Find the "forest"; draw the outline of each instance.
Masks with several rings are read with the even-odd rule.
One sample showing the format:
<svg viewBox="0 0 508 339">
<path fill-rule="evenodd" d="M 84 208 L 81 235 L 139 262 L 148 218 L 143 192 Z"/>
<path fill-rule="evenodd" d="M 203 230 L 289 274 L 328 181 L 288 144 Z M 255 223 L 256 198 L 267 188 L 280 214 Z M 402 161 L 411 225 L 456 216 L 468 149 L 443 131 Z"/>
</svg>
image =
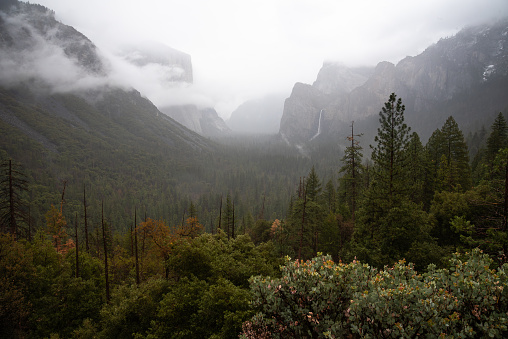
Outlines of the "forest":
<svg viewBox="0 0 508 339">
<path fill-rule="evenodd" d="M 57 180 L 49 165 L 37 173 L 20 155 L 17 162 L 10 157 L 15 146 L 1 151 L 0 179 L 0 337 L 5 338 L 311 338 L 430 337 L 505 337 L 508 333 L 507 223 L 508 219 L 508 125 L 501 111 L 490 127 L 464 135 L 452 116 L 423 143 L 405 122 L 403 101 L 392 93 L 380 111 L 378 129 L 372 145 L 362 145 L 362 134 L 351 122 L 346 149 L 341 153 L 332 146 L 317 145 L 309 158 L 286 150 L 272 140 L 218 140 L 212 156 L 202 155 L 212 169 L 183 163 L 175 183 L 164 186 L 148 173 L 140 176 L 136 169 L 111 164 L 116 184 L 130 177 L 123 187 L 95 187 L 91 179 L 80 182 Z M 112 185 L 101 176 L 108 176 L 107 168 L 84 168 L 71 160 L 76 156 L 61 155 L 58 161 L 77 173 L 99 178 L 93 182 Z M 129 198 L 128 189 L 152 182 L 139 198 Z M 194 179 L 200 175 L 213 188 L 203 195 Z M 128 160 L 124 163 L 158 161 L 147 154 Z M 103 144 L 101 161 L 107 162 L 108 146 Z"/>
</svg>

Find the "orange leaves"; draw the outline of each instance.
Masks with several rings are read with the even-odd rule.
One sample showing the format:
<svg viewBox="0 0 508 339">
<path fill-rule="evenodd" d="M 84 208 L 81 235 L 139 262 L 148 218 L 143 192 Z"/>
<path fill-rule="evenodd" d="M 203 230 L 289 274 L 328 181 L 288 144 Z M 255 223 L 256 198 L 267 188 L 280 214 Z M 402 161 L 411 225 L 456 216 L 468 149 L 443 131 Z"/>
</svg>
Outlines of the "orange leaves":
<svg viewBox="0 0 508 339">
<path fill-rule="evenodd" d="M 203 226 L 198 221 L 197 217 L 188 217 L 184 226 L 179 226 L 176 232 L 178 236 L 183 237 L 189 237 L 192 239 L 196 237 L 200 234 L 201 234 L 203 230 Z"/>
<path fill-rule="evenodd" d="M 135 231 L 144 238 L 146 237 L 152 240 L 153 243 L 158 249 L 164 257 L 167 257 L 171 251 L 171 247 L 176 240 L 176 236 L 162 220 L 155 220 L 148 218 L 145 222 L 141 222 Z"/>
<path fill-rule="evenodd" d="M 54 246 L 58 253 L 64 254 L 70 249 L 76 247 L 72 239 L 70 239 L 66 229 L 67 225 L 65 218 L 62 214 L 61 210 L 59 210 L 52 204 L 50 209 L 45 216 L 47 224 L 46 225 L 46 232 L 52 237 Z"/>
<path fill-rule="evenodd" d="M 272 237 L 276 237 L 275 236 L 278 232 L 282 231 L 281 223 L 279 219 L 275 219 L 271 227 L 270 233 Z"/>
<path fill-rule="evenodd" d="M 175 243 L 186 238 L 196 238 L 203 230 L 203 226 L 201 225 L 196 217 L 189 217 L 186 221 L 185 225 L 176 227 L 176 229 L 172 229 L 161 220 L 156 220 L 149 218 L 144 222 L 141 222 L 137 228 L 136 226 L 136 232 L 144 238 L 149 238 L 158 249 L 164 257 L 167 257 L 170 253 Z"/>
</svg>

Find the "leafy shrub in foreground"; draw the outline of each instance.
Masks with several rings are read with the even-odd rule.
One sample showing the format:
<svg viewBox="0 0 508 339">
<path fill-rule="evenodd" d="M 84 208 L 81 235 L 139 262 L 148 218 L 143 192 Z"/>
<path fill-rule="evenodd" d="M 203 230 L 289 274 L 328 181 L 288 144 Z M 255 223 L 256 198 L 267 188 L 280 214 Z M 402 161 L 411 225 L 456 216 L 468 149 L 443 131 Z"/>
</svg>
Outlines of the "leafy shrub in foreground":
<svg viewBox="0 0 508 339">
<path fill-rule="evenodd" d="M 351 336 L 358 337 L 413 337 L 418 336 L 439 337 L 500 337 L 508 335 L 508 305 L 506 265 L 494 270 L 489 268 L 492 260 L 478 249 L 470 253 L 454 254 L 449 269 L 437 269 L 431 264 L 427 273 L 421 274 L 415 271 L 413 265 L 401 260 L 392 267 L 387 267 L 379 271 L 357 261 L 347 264 L 333 262 L 329 256 L 320 256 L 306 262 L 286 260 L 286 264 L 281 267 L 282 279 L 273 279 L 258 276 L 251 279 L 251 290 L 254 296 L 252 304 L 259 312 L 248 322 L 243 325 L 242 338 L 339 337 Z"/>
</svg>

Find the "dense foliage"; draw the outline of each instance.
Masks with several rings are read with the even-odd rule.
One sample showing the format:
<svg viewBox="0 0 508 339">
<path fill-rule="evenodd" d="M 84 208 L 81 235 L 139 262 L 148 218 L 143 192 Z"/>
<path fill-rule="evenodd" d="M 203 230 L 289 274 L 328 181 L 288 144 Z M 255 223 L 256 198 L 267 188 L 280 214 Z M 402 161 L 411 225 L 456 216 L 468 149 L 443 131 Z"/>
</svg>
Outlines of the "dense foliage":
<svg viewBox="0 0 508 339">
<path fill-rule="evenodd" d="M 65 119 L 55 121 L 46 109 L 18 103 L 11 92 L 1 91 L 2 103 L 28 124 L 37 127 L 39 135 L 28 139 L 0 120 L 0 129 L 9 139 L 0 140 L 0 332 L 1 337 L 38 338 L 42 337 L 107 338 L 235 338 L 243 331 L 243 337 L 326 337 L 501 336 L 506 335 L 506 266 L 508 246 L 508 128 L 501 112 L 490 129 L 466 139 L 453 117 L 449 117 L 441 129 L 436 130 L 425 144 L 404 122 L 404 104 L 393 93 L 380 112 L 379 127 L 370 159 L 362 154 L 361 134 L 352 128 L 343 157 L 334 145 L 314 144 L 310 149 L 307 157 L 270 138 L 263 139 L 231 137 L 214 142 L 197 139 L 199 151 L 191 151 L 184 142 L 173 148 L 161 141 L 164 124 L 157 116 L 147 114 L 143 123 L 161 125 L 144 139 L 135 128 L 136 110 L 147 102 L 132 103 L 132 112 L 123 112 L 129 123 L 114 123 L 117 118 L 104 115 L 123 95 L 109 92 L 102 111 L 71 95 L 63 95 L 53 102 L 64 102 L 67 110 L 94 125 L 94 129 L 75 127 L 72 137 L 60 131 L 69 127 Z M 43 134 L 54 136 L 41 144 L 34 141 Z M 280 272 L 276 269 L 286 255 L 298 260 L 287 259 Z"/>
<path fill-rule="evenodd" d="M 438 269 L 432 264 L 425 273 L 418 273 L 412 264 L 406 264 L 403 259 L 393 266 L 378 270 L 356 260 L 350 263 L 334 263 L 329 256 L 321 256 L 305 261 L 287 259 L 285 265 L 281 267 L 282 277 L 276 279 L 258 276 L 251 279 L 251 289 L 254 296 L 253 305 L 260 311 L 243 326 L 242 338 L 297 338 L 394 337 L 412 338 L 417 336 L 450 338 L 505 337 L 508 333 L 508 277 L 506 273 L 507 265 L 494 269 L 490 267 L 492 260 L 478 249 L 470 253 L 454 254 L 449 263 L 449 269 Z"/>
</svg>

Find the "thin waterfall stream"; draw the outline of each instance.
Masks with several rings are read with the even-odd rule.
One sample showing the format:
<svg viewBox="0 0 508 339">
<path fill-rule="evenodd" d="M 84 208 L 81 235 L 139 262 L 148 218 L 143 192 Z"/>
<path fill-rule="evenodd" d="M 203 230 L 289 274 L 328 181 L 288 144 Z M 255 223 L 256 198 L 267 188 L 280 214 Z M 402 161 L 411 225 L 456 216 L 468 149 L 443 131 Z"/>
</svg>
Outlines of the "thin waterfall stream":
<svg viewBox="0 0 508 339">
<path fill-rule="evenodd" d="M 317 133 L 309 140 L 311 141 L 316 138 L 316 137 L 320 135 L 321 131 L 321 124 L 323 109 L 321 109 L 320 112 L 319 117 L 318 128 Z"/>
</svg>

